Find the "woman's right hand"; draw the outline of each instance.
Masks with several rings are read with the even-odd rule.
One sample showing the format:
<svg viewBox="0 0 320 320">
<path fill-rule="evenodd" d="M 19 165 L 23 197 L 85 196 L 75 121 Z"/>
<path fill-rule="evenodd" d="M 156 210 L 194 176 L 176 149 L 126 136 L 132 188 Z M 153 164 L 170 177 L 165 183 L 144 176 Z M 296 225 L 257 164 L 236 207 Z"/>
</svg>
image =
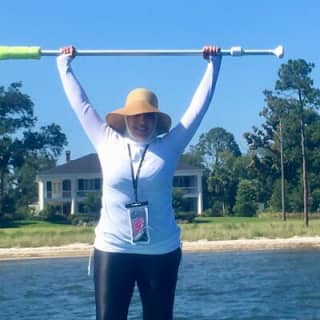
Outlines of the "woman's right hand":
<svg viewBox="0 0 320 320">
<path fill-rule="evenodd" d="M 76 51 L 75 47 L 71 46 L 67 46 L 60 48 L 60 54 L 66 55 L 72 58 L 74 58 L 76 55 Z"/>
</svg>

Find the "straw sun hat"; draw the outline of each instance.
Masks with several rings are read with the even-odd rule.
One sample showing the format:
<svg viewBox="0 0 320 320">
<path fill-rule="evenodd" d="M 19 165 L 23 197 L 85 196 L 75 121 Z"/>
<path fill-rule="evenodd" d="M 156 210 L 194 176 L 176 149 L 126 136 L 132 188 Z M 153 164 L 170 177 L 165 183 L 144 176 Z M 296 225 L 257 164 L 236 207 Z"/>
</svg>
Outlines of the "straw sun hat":
<svg viewBox="0 0 320 320">
<path fill-rule="evenodd" d="M 106 115 L 106 120 L 109 126 L 121 134 L 125 133 L 126 128 L 125 121 L 125 116 L 137 115 L 144 113 L 156 113 L 158 118 L 157 123 L 156 134 L 159 135 L 168 132 L 171 126 L 171 118 L 166 114 L 159 111 L 158 106 L 158 100 L 156 95 L 151 91 L 144 88 L 138 88 L 133 90 L 128 94 L 125 105 L 124 107 L 116 110 Z"/>
</svg>

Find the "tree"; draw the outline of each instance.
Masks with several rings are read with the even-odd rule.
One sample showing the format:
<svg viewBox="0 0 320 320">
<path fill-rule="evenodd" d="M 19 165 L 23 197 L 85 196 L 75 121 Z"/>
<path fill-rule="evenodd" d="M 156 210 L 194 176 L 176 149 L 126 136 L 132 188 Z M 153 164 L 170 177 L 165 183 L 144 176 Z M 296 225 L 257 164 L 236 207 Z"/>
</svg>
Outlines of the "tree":
<svg viewBox="0 0 320 320">
<path fill-rule="evenodd" d="M 240 150 L 234 138 L 233 134 L 227 132 L 224 128 L 216 127 L 201 135 L 198 143 L 190 148 L 196 159 L 201 159 L 202 166 L 206 169 L 205 173 L 207 188 L 202 188 L 208 190 L 208 193 L 211 197 L 211 202 L 207 201 L 208 206 L 215 210 L 215 214 L 221 215 L 219 214 L 225 215 L 228 210 L 231 211 L 234 201 L 235 192 L 238 179 L 236 179 L 233 173 L 235 160 L 241 156 Z"/>
<path fill-rule="evenodd" d="M 10 194 L 12 199 L 14 199 L 15 206 L 12 208 L 12 212 L 16 212 L 23 215 L 27 213 L 26 206 L 37 201 L 37 184 L 35 180 L 36 175 L 40 172 L 46 170 L 55 166 L 55 161 L 49 159 L 45 157 L 30 155 L 26 159 L 21 167 L 16 168 L 12 176 L 12 188 Z"/>
<path fill-rule="evenodd" d="M 240 161 L 241 157 L 237 157 L 227 151 L 220 154 L 220 159 L 218 163 L 214 165 L 213 170 L 208 178 L 208 188 L 211 193 L 213 197 L 214 206 L 212 209 L 216 211 L 214 215 L 224 215 L 231 214 L 235 202 L 235 198 L 239 180 L 242 172 L 241 168 L 243 164 L 241 160 Z M 220 203 L 220 211 L 217 204 Z"/>
<path fill-rule="evenodd" d="M 251 149 L 256 151 L 257 157 L 264 168 L 269 168 L 269 176 L 273 177 L 273 183 L 279 179 L 281 171 L 281 148 L 283 148 L 284 159 L 283 166 L 284 174 L 283 179 L 292 183 L 290 184 L 298 183 L 299 174 L 302 175 L 303 187 L 303 206 L 305 225 L 308 226 L 308 212 L 309 188 L 307 171 L 308 155 L 308 140 L 315 141 L 316 137 L 306 137 L 306 131 L 309 131 L 307 123 L 317 122 L 316 115 L 313 110 L 318 108 L 320 104 L 320 90 L 313 87 L 313 80 L 309 77 L 315 65 L 298 58 L 298 60 L 289 60 L 287 64 L 283 64 L 280 68 L 278 74 L 279 78 L 276 82 L 275 87 L 275 91 L 264 91 L 266 105 L 261 113 L 267 121 L 262 125 L 262 129 L 255 128 L 252 134 L 246 132 L 245 137 Z M 313 120 L 309 116 L 313 114 Z M 296 143 L 300 140 L 300 146 Z M 280 136 L 280 129 L 283 130 Z M 292 188 L 293 191 L 299 188 Z M 301 162 L 296 160 L 301 158 Z"/>
<path fill-rule="evenodd" d="M 256 192 L 257 188 L 257 184 L 255 180 L 253 180 L 241 179 L 239 183 L 234 210 L 236 215 L 239 216 L 245 216 L 250 217 L 255 216 L 258 208 L 257 200 L 257 196 Z"/>
<path fill-rule="evenodd" d="M 223 128 L 219 127 L 215 127 L 210 130 L 205 134 L 201 134 L 198 142 L 195 148 L 198 151 L 202 158 L 202 161 L 205 167 L 212 170 L 213 166 L 219 163 L 220 157 L 223 152 L 228 152 L 236 157 L 241 155 L 239 147 L 234 138 L 233 134 L 229 133 Z"/>
<path fill-rule="evenodd" d="M 22 83 L 13 83 L 6 89 L 0 86 L 0 217 L 4 215 L 6 206 L 5 202 L 10 194 L 17 188 L 17 184 L 19 180 L 16 175 L 18 170 L 22 168 L 29 158 L 44 158 L 54 161 L 62 152 L 64 147 L 67 143 L 66 137 L 61 131 L 60 126 L 53 124 L 41 127 L 39 131 L 34 131 L 34 127 L 38 119 L 34 115 L 33 109 L 34 105 L 30 97 L 20 91 Z"/>
<path fill-rule="evenodd" d="M 275 89 L 285 93 L 289 93 L 292 99 L 291 103 L 296 106 L 300 127 L 301 159 L 302 157 L 302 169 L 304 200 L 304 216 L 305 224 L 307 227 L 309 223 L 308 208 L 308 202 L 309 196 L 308 183 L 307 164 L 308 160 L 306 151 L 305 132 L 305 125 L 304 112 L 306 108 L 318 108 L 320 105 L 320 90 L 313 87 L 313 80 L 309 77 L 314 67 L 314 63 L 308 63 L 301 59 L 297 60 L 289 60 L 287 64 L 282 65 L 279 71 L 279 79 L 276 83 Z"/>
<path fill-rule="evenodd" d="M 202 157 L 199 151 L 196 147 L 191 145 L 189 151 L 183 153 L 181 156 L 179 161 L 182 163 L 191 165 L 192 166 L 205 169 L 202 162 Z"/>
</svg>

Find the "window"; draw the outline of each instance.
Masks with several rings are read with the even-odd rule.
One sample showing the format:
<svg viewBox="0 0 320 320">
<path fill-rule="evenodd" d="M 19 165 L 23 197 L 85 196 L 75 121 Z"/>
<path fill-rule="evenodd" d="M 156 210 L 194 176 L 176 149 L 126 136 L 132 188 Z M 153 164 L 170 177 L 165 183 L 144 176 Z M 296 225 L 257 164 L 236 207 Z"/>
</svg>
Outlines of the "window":
<svg viewBox="0 0 320 320">
<path fill-rule="evenodd" d="M 63 198 L 71 198 L 71 180 L 63 180 L 62 184 L 62 188 Z"/>
<path fill-rule="evenodd" d="M 52 198 L 55 199 L 61 198 L 62 194 L 62 185 L 61 181 L 52 181 Z"/>
<path fill-rule="evenodd" d="M 185 192 L 186 193 L 193 193 L 197 191 L 197 177 L 195 176 L 175 176 L 174 179 L 173 186 L 179 188 Z"/>
<path fill-rule="evenodd" d="M 54 182 L 52 184 L 53 190 L 52 190 L 54 195 L 55 193 L 56 195 L 61 194 L 61 186 L 62 188 L 61 182 Z"/>
<path fill-rule="evenodd" d="M 97 192 L 101 191 L 101 179 L 99 178 L 95 178 L 93 179 L 78 179 L 78 193 L 77 191 L 78 196 L 84 196 L 89 192 Z"/>
<path fill-rule="evenodd" d="M 174 179 L 174 186 L 177 187 L 195 187 L 197 183 L 196 176 L 175 176 Z"/>
<path fill-rule="evenodd" d="M 71 191 L 71 180 L 63 180 L 63 185 L 62 183 L 63 187 L 63 191 Z"/>
<path fill-rule="evenodd" d="M 47 198 L 50 199 L 52 198 L 52 185 L 51 181 L 47 181 L 46 184 L 47 194 Z"/>
</svg>

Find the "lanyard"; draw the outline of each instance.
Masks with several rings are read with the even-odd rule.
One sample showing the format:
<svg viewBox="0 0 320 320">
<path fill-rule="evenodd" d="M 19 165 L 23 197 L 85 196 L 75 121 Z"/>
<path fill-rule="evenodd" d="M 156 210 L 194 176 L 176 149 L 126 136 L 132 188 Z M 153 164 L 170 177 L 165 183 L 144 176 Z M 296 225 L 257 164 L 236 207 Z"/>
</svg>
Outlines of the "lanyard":
<svg viewBox="0 0 320 320">
<path fill-rule="evenodd" d="M 137 203 L 138 199 L 138 179 L 143 161 L 147 150 L 149 146 L 150 145 L 146 145 L 141 157 L 141 158 L 135 177 L 134 172 L 133 163 L 131 149 L 129 143 L 128 146 L 128 151 L 130 160 L 131 170 L 132 181 L 134 192 L 135 200 Z"/>
</svg>

